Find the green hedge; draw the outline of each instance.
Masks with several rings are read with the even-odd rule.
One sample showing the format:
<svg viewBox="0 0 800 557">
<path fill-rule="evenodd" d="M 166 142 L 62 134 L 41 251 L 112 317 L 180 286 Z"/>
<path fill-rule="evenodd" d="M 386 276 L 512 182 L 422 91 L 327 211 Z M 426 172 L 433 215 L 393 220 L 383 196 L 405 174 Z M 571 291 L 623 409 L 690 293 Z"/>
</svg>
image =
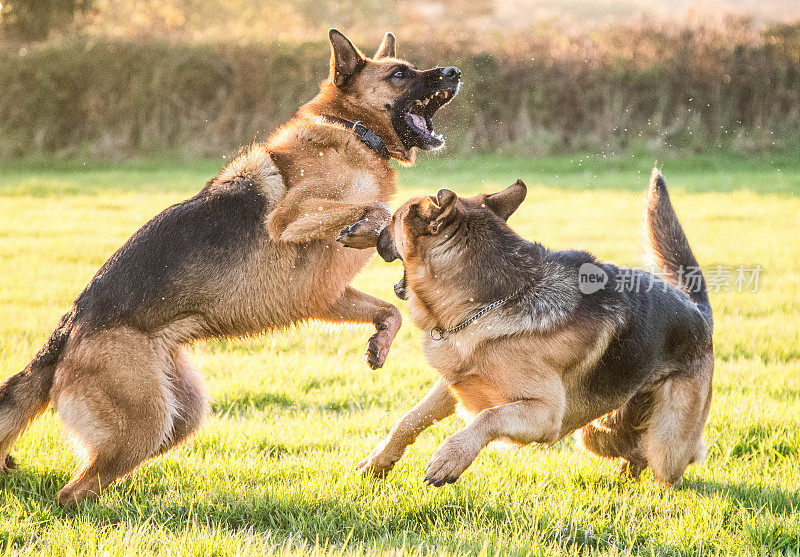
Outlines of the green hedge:
<svg viewBox="0 0 800 557">
<path fill-rule="evenodd" d="M 701 29 L 615 28 L 595 37 L 525 36 L 499 38 L 490 48 L 474 43 L 439 43 L 431 38 L 400 42 L 400 54 L 423 66 L 455 64 L 461 67 L 465 80 L 463 92 L 437 119 L 438 128 L 447 134 L 451 152 L 503 150 L 525 155 L 589 149 L 610 154 L 618 149 L 645 148 L 701 151 L 719 147 L 747 151 L 796 148 L 800 143 L 800 23 L 757 32 L 728 33 Z M 291 44 L 171 44 L 164 42 L 70 40 L 23 47 L 3 46 L 0 50 L 0 157 L 49 154 L 119 157 L 171 150 L 188 156 L 218 155 L 267 136 L 313 94 L 327 71 L 328 47 L 323 43 Z"/>
</svg>

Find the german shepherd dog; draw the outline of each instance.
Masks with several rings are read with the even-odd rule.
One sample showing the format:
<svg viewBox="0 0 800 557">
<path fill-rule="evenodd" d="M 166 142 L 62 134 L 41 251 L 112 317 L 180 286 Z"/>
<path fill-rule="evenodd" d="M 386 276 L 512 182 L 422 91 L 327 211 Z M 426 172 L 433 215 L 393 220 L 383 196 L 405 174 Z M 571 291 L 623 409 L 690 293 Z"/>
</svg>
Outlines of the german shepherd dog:
<svg viewBox="0 0 800 557">
<path fill-rule="evenodd" d="M 369 340 L 366 357 L 371 368 L 381 368 L 402 319 L 394 306 L 347 286 L 369 257 L 371 252 L 343 247 L 337 240 L 351 247 L 374 246 L 381 223 L 391 216 L 385 204 L 396 190 L 395 172 L 389 164 L 391 157 L 405 164 L 413 164 L 416 149 L 436 149 L 445 141 L 433 131 L 431 117 L 459 91 L 460 71 L 454 67 L 420 70 L 395 56 L 395 38 L 387 33 L 373 58 L 366 57 L 338 30 L 330 30 L 331 70 L 319 93 L 265 143 L 248 147 L 192 198 L 168 208 L 142 227 L 104 264 L 27 367 L 0 387 L 0 469 L 14 467 L 8 451 L 25 426 L 52 402 L 69 433 L 85 455 L 76 476 L 57 494 L 60 504 L 73 504 L 97 495 L 114 480 L 185 439 L 201 422 L 208 408 L 202 383 L 181 345 L 200 339 L 255 334 L 311 319 L 375 324 L 376 332 Z"/>
<path fill-rule="evenodd" d="M 646 225 L 649 248 L 665 277 L 600 262 L 585 251 L 553 251 L 519 237 L 505 222 L 526 197 L 526 187 L 519 181 L 500 193 L 461 199 L 445 188 L 435 196 L 410 199 L 395 212 L 391 223 L 379 234 L 378 252 L 386 261 L 402 258 L 406 276 L 395 288 L 400 297 L 408 299 L 412 320 L 426 332 L 423 346 L 427 358 L 442 378 L 359 466 L 363 473 L 386 474 L 423 429 L 452 414 L 459 405 L 470 418 L 468 425 L 441 443 L 426 468 L 424 482 L 437 487 L 455 481 L 488 443 L 495 440 L 551 445 L 575 430 L 584 448 L 601 456 L 620 459 L 622 471 L 636 478 L 648 465 L 661 483 L 677 487 L 688 464 L 703 459 L 706 450 L 701 435 L 709 411 L 713 370 L 712 313 L 704 279 L 675 214 L 660 172 L 654 170 L 647 196 Z M 581 282 L 581 277 L 589 272 L 599 280 Z M 692 269 L 697 281 L 681 281 Z"/>
</svg>

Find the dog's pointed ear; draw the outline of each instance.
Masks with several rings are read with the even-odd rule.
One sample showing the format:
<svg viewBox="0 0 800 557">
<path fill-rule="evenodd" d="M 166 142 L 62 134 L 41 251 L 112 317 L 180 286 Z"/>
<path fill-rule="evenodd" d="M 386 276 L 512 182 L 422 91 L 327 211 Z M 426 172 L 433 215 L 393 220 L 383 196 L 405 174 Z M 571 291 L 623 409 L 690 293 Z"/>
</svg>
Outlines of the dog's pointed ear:
<svg viewBox="0 0 800 557">
<path fill-rule="evenodd" d="M 445 224 L 449 222 L 454 210 L 457 195 L 452 191 L 448 189 L 440 189 L 436 196 L 431 196 L 430 199 L 432 203 L 432 220 L 429 222 L 428 229 L 431 234 L 437 234 Z"/>
<path fill-rule="evenodd" d="M 526 197 L 527 188 L 520 178 L 517 181 L 502 191 L 486 196 L 484 201 L 487 207 L 498 216 L 506 221 L 517 209 Z"/>
<path fill-rule="evenodd" d="M 394 58 L 396 55 L 396 43 L 394 35 L 390 32 L 387 32 L 373 57 L 375 60 L 383 58 Z"/>
<path fill-rule="evenodd" d="M 331 80 L 337 87 L 341 87 L 346 83 L 349 78 L 362 69 L 366 62 L 364 55 L 352 43 L 346 36 L 336 29 L 330 29 L 329 34 L 332 49 L 331 54 Z"/>
</svg>

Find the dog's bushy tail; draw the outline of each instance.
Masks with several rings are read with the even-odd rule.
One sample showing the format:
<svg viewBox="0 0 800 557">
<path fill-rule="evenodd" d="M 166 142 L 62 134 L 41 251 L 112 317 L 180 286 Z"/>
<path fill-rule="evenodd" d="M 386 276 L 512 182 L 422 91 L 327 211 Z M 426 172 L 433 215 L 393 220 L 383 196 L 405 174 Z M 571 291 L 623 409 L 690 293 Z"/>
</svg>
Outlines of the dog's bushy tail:
<svg viewBox="0 0 800 557">
<path fill-rule="evenodd" d="M 707 284 L 672 206 L 664 179 L 658 169 L 654 168 L 652 172 L 647 197 L 645 220 L 647 248 L 652 260 L 662 271 L 668 281 L 688 295 L 698 308 L 710 327 L 713 327 L 712 311 L 708 295 Z"/>
<path fill-rule="evenodd" d="M 68 313 L 62 317 L 56 329 L 24 370 L 8 378 L 0 387 L 0 471 L 15 467 L 14 461 L 8 453 L 12 445 L 32 420 L 45 410 L 50 400 L 50 391 L 53 384 L 55 369 L 70 332 L 72 314 Z"/>
</svg>

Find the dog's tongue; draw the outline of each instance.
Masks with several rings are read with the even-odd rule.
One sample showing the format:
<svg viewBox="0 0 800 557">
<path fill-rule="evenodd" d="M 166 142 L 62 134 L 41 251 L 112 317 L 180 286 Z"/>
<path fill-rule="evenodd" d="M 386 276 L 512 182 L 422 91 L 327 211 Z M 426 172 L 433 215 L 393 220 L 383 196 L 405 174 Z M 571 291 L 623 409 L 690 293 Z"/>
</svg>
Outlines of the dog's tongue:
<svg viewBox="0 0 800 557">
<path fill-rule="evenodd" d="M 427 125 L 424 117 L 413 113 L 408 113 L 408 115 L 411 119 L 414 125 L 419 128 L 423 130 L 427 130 Z"/>
</svg>

